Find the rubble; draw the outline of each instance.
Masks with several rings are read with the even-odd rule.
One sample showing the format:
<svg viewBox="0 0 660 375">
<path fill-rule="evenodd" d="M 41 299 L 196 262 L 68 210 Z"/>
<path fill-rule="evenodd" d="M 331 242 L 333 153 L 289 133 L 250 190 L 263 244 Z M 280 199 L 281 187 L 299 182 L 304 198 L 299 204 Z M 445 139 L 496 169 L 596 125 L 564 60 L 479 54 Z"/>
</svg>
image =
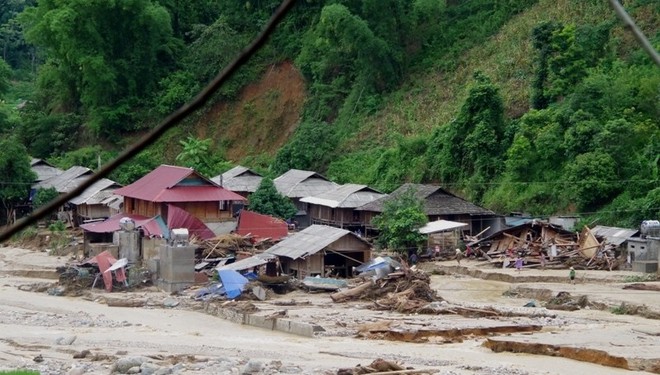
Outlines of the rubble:
<svg viewBox="0 0 660 375">
<path fill-rule="evenodd" d="M 467 245 L 466 255 L 486 260 L 495 266 L 504 268 L 513 267 L 517 258 L 522 258 L 524 264 L 522 268 L 538 268 L 561 269 L 572 267 L 584 270 L 616 270 L 625 262 L 625 258 L 616 252 L 616 245 L 609 243 L 604 239 L 598 239 L 586 225 L 579 235 L 551 224 L 534 220 L 530 223 L 503 230 L 481 240 L 471 237 Z"/>
<path fill-rule="evenodd" d="M 339 369 L 336 374 L 339 375 L 354 375 L 371 374 L 375 375 L 414 374 L 433 374 L 438 371 L 432 370 L 417 370 L 410 368 L 405 368 L 398 363 L 378 358 L 370 364 L 366 366 L 358 365 L 352 368 L 347 368 Z"/>
</svg>

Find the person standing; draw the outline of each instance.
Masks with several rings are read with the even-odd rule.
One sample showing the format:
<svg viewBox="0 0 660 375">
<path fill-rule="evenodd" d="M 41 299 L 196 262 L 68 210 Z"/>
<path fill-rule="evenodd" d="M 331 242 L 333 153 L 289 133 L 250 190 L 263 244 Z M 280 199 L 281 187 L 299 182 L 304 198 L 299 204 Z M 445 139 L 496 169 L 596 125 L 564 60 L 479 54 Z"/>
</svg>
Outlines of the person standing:
<svg viewBox="0 0 660 375">
<path fill-rule="evenodd" d="M 515 260 L 515 266 L 518 272 L 520 272 L 522 268 L 523 264 L 523 260 L 522 257 L 518 256 Z"/>
<path fill-rule="evenodd" d="M 570 267 L 569 276 L 569 277 L 571 284 L 575 284 L 576 271 L 575 271 L 574 267 Z"/>
<path fill-rule="evenodd" d="M 457 247 L 455 251 L 456 255 L 456 259 L 459 266 L 460 264 L 460 260 L 461 260 L 463 255 L 461 250 L 458 248 Z"/>
</svg>

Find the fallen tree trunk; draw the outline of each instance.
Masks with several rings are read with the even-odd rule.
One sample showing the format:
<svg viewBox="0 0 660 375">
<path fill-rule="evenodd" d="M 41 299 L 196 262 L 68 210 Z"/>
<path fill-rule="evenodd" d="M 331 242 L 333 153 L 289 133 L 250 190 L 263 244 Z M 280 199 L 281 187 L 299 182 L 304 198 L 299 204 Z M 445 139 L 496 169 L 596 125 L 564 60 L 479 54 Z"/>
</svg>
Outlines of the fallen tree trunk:
<svg viewBox="0 0 660 375">
<path fill-rule="evenodd" d="M 351 299 L 358 296 L 368 289 L 373 285 L 371 281 L 365 281 L 365 282 L 353 288 L 343 291 L 338 292 L 330 295 L 331 299 L 335 302 L 343 302 Z"/>
</svg>

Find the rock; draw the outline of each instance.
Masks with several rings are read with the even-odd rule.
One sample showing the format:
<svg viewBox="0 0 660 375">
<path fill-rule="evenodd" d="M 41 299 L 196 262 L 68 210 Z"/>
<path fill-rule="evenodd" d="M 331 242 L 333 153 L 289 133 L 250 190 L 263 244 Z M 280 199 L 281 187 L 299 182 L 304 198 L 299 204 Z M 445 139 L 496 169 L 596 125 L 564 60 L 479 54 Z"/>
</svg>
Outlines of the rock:
<svg viewBox="0 0 660 375">
<path fill-rule="evenodd" d="M 42 355 L 40 354 L 36 356 L 33 359 L 33 361 L 39 363 L 44 361 L 44 359 Z"/>
<path fill-rule="evenodd" d="M 255 374 L 259 373 L 262 369 L 263 365 L 261 361 L 251 359 L 248 362 L 240 373 L 242 375 L 246 375 Z"/>
<path fill-rule="evenodd" d="M 71 336 L 63 337 L 58 337 L 55 342 L 58 345 L 70 345 L 74 343 L 77 338 L 76 334 Z"/>
<path fill-rule="evenodd" d="M 163 306 L 165 307 L 172 308 L 178 306 L 180 302 L 179 300 L 172 298 L 166 298 L 163 302 Z"/>
<path fill-rule="evenodd" d="M 56 287 L 55 287 L 47 289 L 47 293 L 50 295 L 55 296 L 61 296 L 65 294 L 66 292 L 66 288 L 62 286 L 58 286 Z"/>
<path fill-rule="evenodd" d="M 130 374 L 137 374 L 141 372 L 141 371 L 140 367 L 136 366 L 129 368 L 128 371 L 125 373 Z"/>
<path fill-rule="evenodd" d="M 127 357 L 121 358 L 115 362 L 112 372 L 123 373 L 124 375 L 127 371 L 133 367 L 140 367 L 143 363 L 148 361 L 150 359 L 146 357 L 142 357 L 136 356 L 138 357 Z"/>
<path fill-rule="evenodd" d="M 67 375 L 82 375 L 85 373 L 85 369 L 81 367 L 74 367 L 67 372 Z"/>
<path fill-rule="evenodd" d="M 296 366 L 282 366 L 284 367 L 281 367 L 277 370 L 281 373 L 288 374 L 301 374 L 303 371 L 300 367 Z"/>
<path fill-rule="evenodd" d="M 82 350 L 81 352 L 73 354 L 73 358 L 76 359 L 86 358 L 87 356 L 91 354 L 90 350 Z"/>
<path fill-rule="evenodd" d="M 127 355 L 128 353 L 128 351 L 124 350 L 119 350 L 114 354 L 119 355 Z"/>
<path fill-rule="evenodd" d="M 154 375 L 167 375 L 172 374 L 172 370 L 168 368 L 161 368 L 155 372 Z"/>
<path fill-rule="evenodd" d="M 140 365 L 140 373 L 143 375 L 152 375 L 156 373 L 160 368 L 160 367 L 152 363 L 149 362 L 145 362 Z"/>
</svg>

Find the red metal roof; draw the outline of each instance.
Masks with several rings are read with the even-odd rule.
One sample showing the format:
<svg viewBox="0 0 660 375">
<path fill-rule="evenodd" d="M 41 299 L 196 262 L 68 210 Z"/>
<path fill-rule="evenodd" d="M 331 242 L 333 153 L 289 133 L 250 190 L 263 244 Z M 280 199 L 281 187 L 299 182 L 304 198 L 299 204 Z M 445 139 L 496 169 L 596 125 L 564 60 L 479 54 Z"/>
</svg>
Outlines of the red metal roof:
<svg viewBox="0 0 660 375">
<path fill-rule="evenodd" d="M 151 218 L 144 216 L 131 214 L 119 213 L 103 221 L 84 224 L 80 225 L 81 228 L 87 231 L 97 233 L 111 233 L 120 230 L 120 224 L 119 226 L 120 219 L 127 217 L 133 220 L 137 228 L 142 228 L 145 234 L 151 236 L 157 236 L 161 237 L 164 235 L 163 230 L 159 224 L 157 217 Z"/>
<path fill-rule="evenodd" d="M 181 167 L 166 165 L 161 165 L 143 177 L 132 184 L 119 189 L 115 190 L 115 194 L 138 199 L 154 202 L 192 202 L 215 201 L 243 201 L 247 199 L 239 195 L 223 188 L 202 176 L 190 168 Z"/>
<path fill-rule="evenodd" d="M 266 238 L 271 238 L 275 240 L 280 240 L 288 235 L 288 226 L 286 222 L 278 218 L 253 212 L 246 210 L 241 210 L 239 218 L 236 232 L 241 235 L 251 234 L 257 241 Z"/>
</svg>

